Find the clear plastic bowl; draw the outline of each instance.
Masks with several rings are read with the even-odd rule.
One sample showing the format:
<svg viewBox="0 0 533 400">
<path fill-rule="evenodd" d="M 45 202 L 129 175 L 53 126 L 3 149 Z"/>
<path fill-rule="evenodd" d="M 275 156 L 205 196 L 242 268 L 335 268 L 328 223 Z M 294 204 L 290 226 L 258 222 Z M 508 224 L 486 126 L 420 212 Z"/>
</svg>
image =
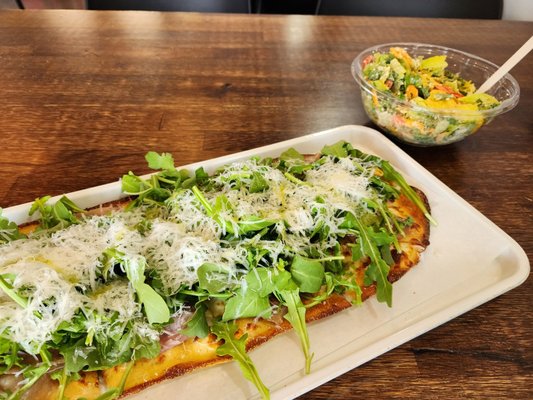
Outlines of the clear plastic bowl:
<svg viewBox="0 0 533 400">
<path fill-rule="evenodd" d="M 391 93 L 378 90 L 365 79 L 362 73 L 362 63 L 366 57 L 376 52 L 387 53 L 391 47 L 402 47 L 414 58 L 421 55 L 425 58 L 436 55 L 446 55 L 447 69 L 474 83 L 477 88 L 498 69 L 497 65 L 476 56 L 451 48 L 433 45 L 417 43 L 390 43 L 376 46 L 367 49 L 360 53 L 354 60 L 351 68 L 353 76 L 360 86 L 363 105 L 366 112 L 370 119 L 389 134 L 404 142 L 421 146 L 431 146 L 448 144 L 459 141 L 476 132 L 479 128 L 493 120 L 496 116 L 512 109 L 518 102 L 520 92 L 518 82 L 508 73 L 487 92 L 499 100 L 501 105 L 491 109 L 476 111 L 471 111 L 452 109 L 440 109 L 426 108 L 396 97 Z"/>
</svg>

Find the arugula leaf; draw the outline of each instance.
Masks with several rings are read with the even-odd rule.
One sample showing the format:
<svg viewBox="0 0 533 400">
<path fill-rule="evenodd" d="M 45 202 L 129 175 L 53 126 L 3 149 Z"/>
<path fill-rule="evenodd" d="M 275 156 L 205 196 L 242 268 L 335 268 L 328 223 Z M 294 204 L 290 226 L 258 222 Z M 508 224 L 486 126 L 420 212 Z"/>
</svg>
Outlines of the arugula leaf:
<svg viewBox="0 0 533 400">
<path fill-rule="evenodd" d="M 59 203 L 62 210 L 66 209 L 71 212 L 74 211 L 72 212 L 82 213 L 86 210 L 80 207 L 67 197 L 66 196 L 62 196 L 56 204 L 56 205 Z M 61 215 L 65 218 L 66 218 L 66 215 Z M 60 211 L 62 213 L 65 211 Z M 69 213 L 70 217 L 71 213 Z"/>
<path fill-rule="evenodd" d="M 97 271 L 98 276 L 101 276 L 106 282 L 108 279 L 109 272 L 116 263 L 120 263 L 123 258 L 125 254 L 114 247 L 111 247 L 104 250 L 99 260 L 100 264 L 99 268 Z"/>
<path fill-rule="evenodd" d="M 119 383 L 119 386 L 115 389 L 117 389 L 117 394 L 115 398 L 121 395 L 124 391 L 126 381 L 134 365 L 134 361 L 130 361 L 127 365 Z"/>
<path fill-rule="evenodd" d="M 144 192 L 151 189 L 151 186 L 147 184 L 144 180 L 139 177 L 135 175 L 130 171 L 127 175 L 123 175 L 121 179 L 122 191 L 126 194 L 136 195 L 140 195 Z"/>
<path fill-rule="evenodd" d="M 305 171 L 313 168 L 313 163 L 306 163 L 304 155 L 303 155 L 293 148 L 290 148 L 281 154 L 279 158 L 280 162 L 278 167 L 293 176 L 292 174 L 303 174 Z"/>
<path fill-rule="evenodd" d="M 261 267 L 250 270 L 247 274 L 241 287 L 236 293 L 236 295 L 230 298 L 226 303 L 225 309 L 223 317 L 223 321 L 246 317 L 256 317 L 260 316 L 266 318 L 271 317 L 272 309 L 269 299 L 269 295 L 275 291 L 280 290 L 286 287 L 290 279 L 290 273 L 270 268 Z"/>
<path fill-rule="evenodd" d="M 313 298 L 311 302 L 306 302 L 305 306 L 307 309 L 312 307 L 328 299 L 333 292 L 338 289 L 347 290 L 353 291 L 355 298 L 352 302 L 357 305 L 357 304 L 361 304 L 361 298 L 362 290 L 356 282 L 354 278 L 352 282 L 346 279 L 339 278 L 330 272 L 326 272 L 325 277 L 326 286 L 326 290 L 321 293 Z"/>
<path fill-rule="evenodd" d="M 165 201 L 171 197 L 174 191 L 180 188 L 189 188 L 193 186 L 197 179 L 202 181 L 206 179 L 206 175 L 201 168 L 196 172 L 196 176 L 190 177 L 188 170 L 177 170 L 174 165 L 174 161 L 171 154 L 167 153 L 159 154 L 155 152 L 148 152 L 145 157 L 148 162 L 150 168 L 160 170 L 159 172 L 152 175 L 147 179 L 142 179 L 130 171 L 127 175 L 123 175 L 121 179 L 123 193 L 129 195 L 135 195 L 139 196 L 127 205 L 126 210 L 130 210 L 137 207 L 142 204 L 159 207 L 163 206 Z"/>
<path fill-rule="evenodd" d="M 284 175 L 289 181 L 298 185 L 307 186 L 311 186 L 310 183 L 307 182 L 297 178 L 297 177 L 288 172 L 285 172 Z"/>
<path fill-rule="evenodd" d="M 246 219 L 235 221 L 227 217 L 231 212 L 233 207 L 226 196 L 222 194 L 216 197 L 214 206 L 209 202 L 201 192 L 197 186 L 193 186 L 192 190 L 195 196 L 204 208 L 208 216 L 212 218 L 226 231 L 236 236 L 240 234 L 244 234 L 261 230 L 276 223 L 276 221 L 268 220 L 255 216 L 251 216 Z"/>
<path fill-rule="evenodd" d="M 21 349 L 19 344 L 11 341 L 0 336 L 0 375 L 10 370 L 12 367 L 17 366 L 21 367 L 23 360 L 20 353 Z"/>
<path fill-rule="evenodd" d="M 391 251 L 390 246 L 386 245 L 384 245 L 379 248 L 380 250 L 381 256 L 383 259 L 387 264 L 387 265 L 391 266 L 394 264 L 394 260 Z"/>
<path fill-rule="evenodd" d="M 195 196 L 202 205 L 206 211 L 207 215 L 214 219 L 223 229 L 231 234 L 239 234 L 234 229 L 233 224 L 229 222 L 222 218 L 221 213 L 226 213 L 226 211 L 231 210 L 231 205 L 229 201 L 225 195 L 220 195 L 216 198 L 214 206 L 212 206 L 202 193 L 197 186 L 193 186 L 191 190 Z"/>
<path fill-rule="evenodd" d="M 263 399 L 270 399 L 270 393 L 268 389 L 261 380 L 255 366 L 246 351 L 246 341 L 248 336 L 246 333 L 239 338 L 235 338 L 238 328 L 237 324 L 233 322 L 223 323 L 225 322 L 217 322 L 212 326 L 211 331 L 217 336 L 218 340 L 222 340 L 225 342 L 216 349 L 216 354 L 220 356 L 230 356 L 236 361 L 237 361 L 244 377 L 255 385 Z"/>
<path fill-rule="evenodd" d="M 124 391 L 127 378 L 129 375 L 134 364 L 134 362 L 132 361 L 128 363 L 119 383 L 119 386 L 115 388 L 111 388 L 107 390 L 102 394 L 94 400 L 113 400 L 119 398 Z"/>
<path fill-rule="evenodd" d="M 396 199 L 400 194 L 401 190 L 390 184 L 379 177 L 374 175 L 369 180 L 372 186 L 378 189 L 379 193 L 380 193 L 384 200 Z"/>
<path fill-rule="evenodd" d="M 30 208 L 29 213 L 30 216 L 34 214 L 34 213 L 45 209 L 50 210 L 46 207 L 51 207 L 46 204 L 51 197 L 50 195 L 49 195 L 38 198 L 36 198 L 32 204 Z"/>
<path fill-rule="evenodd" d="M 327 145 L 322 148 L 321 153 L 321 154 L 339 158 L 343 158 L 348 156 L 349 152 L 352 148 L 352 147 L 348 142 L 344 141 L 340 141 L 332 145 Z"/>
<path fill-rule="evenodd" d="M 139 283 L 134 287 L 140 300 L 144 307 L 146 315 L 150 324 L 161 323 L 165 323 L 169 321 L 170 317 L 170 313 L 165 301 L 151 286 L 143 282 L 144 283 Z"/>
<path fill-rule="evenodd" d="M 290 270 L 292 277 L 298 285 L 301 292 L 310 293 L 314 293 L 320 290 L 324 279 L 324 267 L 321 262 L 303 257 L 299 255 L 295 255 L 291 264 Z"/>
<path fill-rule="evenodd" d="M 259 316 L 267 318 L 271 317 L 271 305 L 268 296 L 261 296 L 253 290 L 241 288 L 237 291 L 236 295 L 230 298 L 226 301 L 224 313 L 222 319 L 224 321 L 234 320 L 238 318 L 255 317 Z"/>
<path fill-rule="evenodd" d="M 211 294 L 220 293 L 228 288 L 228 278 L 230 271 L 228 267 L 219 265 L 212 263 L 203 263 L 197 270 L 197 274 L 199 282 L 199 288 L 206 290 Z"/>
<path fill-rule="evenodd" d="M 41 363 L 39 364 L 33 365 L 25 367 L 22 371 L 24 378 L 24 384 L 15 391 L 7 396 L 7 400 L 16 400 L 20 399 L 23 394 L 28 390 L 44 375 L 49 371 L 51 365 L 46 363 Z"/>
<path fill-rule="evenodd" d="M 330 272 L 326 272 L 324 277 L 326 288 L 323 292 L 314 297 L 311 302 L 306 302 L 305 307 L 308 309 L 326 300 L 332 294 L 336 287 L 335 280 L 335 276 Z"/>
<path fill-rule="evenodd" d="M 304 160 L 304 156 L 296 150 L 293 148 L 289 148 L 289 149 L 280 154 L 279 159 L 284 161 L 297 160 L 303 161 Z"/>
<path fill-rule="evenodd" d="M 225 219 L 224 217 L 229 215 L 232 210 L 232 205 L 228 199 L 224 194 L 218 195 L 215 200 L 215 203 L 212 209 L 213 214 L 212 217 L 224 230 L 232 234 L 237 235 L 239 234 L 231 219 Z"/>
<path fill-rule="evenodd" d="M 283 269 L 282 270 L 278 269 L 263 267 L 252 269 L 245 277 L 248 289 L 256 292 L 261 296 L 267 296 L 276 291 L 283 290 L 289 288 L 294 289 L 297 287 L 291 280 L 291 274 L 287 271 Z"/>
<path fill-rule="evenodd" d="M 72 201 L 65 196 L 63 196 L 53 205 L 49 205 L 48 200 L 52 197 L 48 196 L 44 196 L 35 200 L 30 209 L 29 214 L 30 216 L 39 211 L 40 216 L 38 231 L 52 232 L 61 229 L 63 229 L 73 224 L 79 223 L 78 219 L 73 213 L 81 213 L 85 211 L 84 209 L 78 206 Z"/>
<path fill-rule="evenodd" d="M 174 161 L 173 156 L 169 153 L 165 153 L 159 154 L 153 151 L 149 151 L 145 156 L 145 158 L 148 163 L 149 168 L 156 170 L 175 170 Z"/>
<path fill-rule="evenodd" d="M 19 228 L 17 224 L 8 220 L 8 219 L 2 216 L 2 209 L 0 206 L 0 244 L 6 243 L 15 240 L 26 238 L 26 235 L 22 234 L 19 230 Z"/>
<path fill-rule="evenodd" d="M 393 243 L 397 251 L 401 253 L 401 250 L 395 231 L 404 236 L 404 231 L 396 219 L 396 217 L 380 202 L 369 199 L 362 199 L 370 208 L 379 212 L 382 217 L 385 224 L 390 235 L 391 239 L 390 243 Z"/>
<path fill-rule="evenodd" d="M 195 172 L 195 180 L 197 184 L 202 184 L 208 180 L 209 178 L 209 176 L 205 171 L 203 167 L 199 167 Z"/>
<path fill-rule="evenodd" d="M 265 267 L 251 269 L 247 274 L 241 287 L 236 293 L 236 295 L 227 300 L 224 314 L 222 320 L 226 321 L 239 318 L 250 317 L 258 317 L 269 318 L 272 312 L 272 308 L 269 299 L 270 294 L 284 290 L 297 288 L 296 284 L 291 280 L 291 275 L 288 271 Z"/>
<path fill-rule="evenodd" d="M 24 308 L 26 308 L 28 304 L 28 300 L 24 297 L 20 296 L 14 289 L 12 283 L 15 278 L 15 274 L 0 274 L 0 289 L 14 301 L 19 305 Z"/>
<path fill-rule="evenodd" d="M 287 306 L 288 312 L 284 317 L 292 326 L 299 338 L 306 361 L 305 370 L 306 374 L 310 373 L 311 364 L 314 354 L 310 352 L 310 343 L 308 335 L 305 317 L 306 312 L 306 308 L 301 301 L 298 288 L 295 290 L 283 290 L 277 293 L 282 299 L 283 304 Z"/>
<path fill-rule="evenodd" d="M 395 170 L 389 162 L 382 160 L 381 164 L 381 168 L 383 171 L 385 179 L 391 180 L 396 182 L 401 188 L 404 194 L 423 212 L 425 216 L 432 224 L 437 225 L 437 223 L 432 217 L 426 207 L 424 203 L 418 195 L 413 189 L 405 180 L 403 176 Z"/>
<path fill-rule="evenodd" d="M 251 181 L 249 189 L 250 193 L 257 193 L 262 192 L 268 189 L 270 187 L 269 186 L 265 178 L 258 172 L 253 172 L 252 177 L 252 181 Z"/>
<path fill-rule="evenodd" d="M 64 398 L 64 394 L 65 388 L 67 384 L 68 378 L 69 376 L 66 368 L 62 368 L 60 375 L 58 370 L 50 374 L 51 379 L 57 379 L 58 381 L 58 386 L 59 386 L 57 398 L 59 400 L 63 400 Z"/>
<path fill-rule="evenodd" d="M 193 316 L 187 323 L 185 328 L 180 331 L 181 334 L 186 336 L 193 337 L 205 338 L 209 333 L 209 329 L 205 315 L 205 312 L 207 308 L 203 302 L 197 303 L 195 312 Z"/>
<path fill-rule="evenodd" d="M 99 314 L 94 310 L 89 314 L 77 315 L 73 321 L 62 323 L 59 330 L 54 333 L 53 339 L 56 344 L 54 348 L 63 356 L 65 369 L 70 377 L 82 370 L 87 371 L 101 370 L 142 358 L 152 358 L 157 356 L 161 349 L 159 341 L 145 335 L 136 329 L 137 322 L 141 322 L 142 316 L 122 323 L 114 319 L 117 315 L 109 316 Z M 88 319 L 94 323 L 103 323 L 109 326 L 111 330 L 91 332 L 87 327 Z"/>
<path fill-rule="evenodd" d="M 356 245 L 358 248 L 358 254 L 365 255 L 369 257 L 371 261 L 365 272 L 365 284 L 370 284 L 376 281 L 376 296 L 379 302 L 386 302 L 390 308 L 392 305 L 392 285 L 387 279 L 390 268 L 381 256 L 376 243 L 376 238 L 380 237 L 375 233 L 371 227 L 364 226 L 353 214 L 348 213 L 343 224 L 348 225 L 353 227 L 358 236 L 358 241 Z"/>
<path fill-rule="evenodd" d="M 84 369 L 88 370 L 92 370 L 100 368 L 105 368 L 109 363 L 103 360 L 101 356 L 98 353 L 97 346 L 86 347 L 86 342 L 83 337 L 76 342 L 64 346 L 59 350 L 64 359 L 64 367 L 67 374 L 77 373 Z M 120 360 L 131 357 L 131 352 L 128 346 L 127 352 L 126 352 L 117 357 Z"/>
<path fill-rule="evenodd" d="M 137 332 L 133 331 L 132 341 L 125 344 L 129 344 L 132 349 L 132 354 L 129 359 L 137 360 L 142 359 L 151 359 L 155 357 L 160 354 L 161 350 L 161 345 L 159 340 L 154 340 L 147 337 L 142 336 Z"/>
<path fill-rule="evenodd" d="M 246 219 L 242 219 L 238 221 L 239 231 L 240 233 L 245 234 L 251 232 L 259 231 L 276 223 L 276 221 L 266 219 L 255 216 L 251 216 Z"/>
<path fill-rule="evenodd" d="M 150 324 L 161 323 L 165 323 L 169 321 L 170 317 L 170 312 L 164 299 L 150 286 L 144 282 L 145 280 L 144 272 L 145 268 L 145 262 L 144 258 L 140 257 L 136 259 L 132 258 L 123 258 L 122 263 L 128 278 L 137 294 L 139 301 L 143 304 L 146 315 Z"/>
<path fill-rule="evenodd" d="M 251 270 L 255 269 L 259 264 L 263 257 L 269 254 L 269 250 L 258 246 L 253 245 L 249 245 L 248 247 L 247 245 L 247 256 L 246 256 L 249 266 Z"/>
</svg>

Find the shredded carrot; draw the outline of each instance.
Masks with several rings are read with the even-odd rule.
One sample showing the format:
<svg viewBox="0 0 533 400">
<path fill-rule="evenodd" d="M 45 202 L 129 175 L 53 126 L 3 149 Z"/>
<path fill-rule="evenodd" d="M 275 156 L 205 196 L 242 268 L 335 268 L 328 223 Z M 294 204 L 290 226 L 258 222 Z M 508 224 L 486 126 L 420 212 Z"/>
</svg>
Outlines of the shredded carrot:
<svg viewBox="0 0 533 400">
<path fill-rule="evenodd" d="M 376 92 L 374 91 L 373 90 L 372 98 L 374 106 L 377 107 L 379 106 L 379 103 Z"/>
<path fill-rule="evenodd" d="M 440 90 L 452 95 L 457 98 L 463 97 L 465 96 L 458 92 L 457 92 L 448 86 L 440 84 L 436 84 L 438 85 L 435 85 L 435 89 Z"/>
</svg>

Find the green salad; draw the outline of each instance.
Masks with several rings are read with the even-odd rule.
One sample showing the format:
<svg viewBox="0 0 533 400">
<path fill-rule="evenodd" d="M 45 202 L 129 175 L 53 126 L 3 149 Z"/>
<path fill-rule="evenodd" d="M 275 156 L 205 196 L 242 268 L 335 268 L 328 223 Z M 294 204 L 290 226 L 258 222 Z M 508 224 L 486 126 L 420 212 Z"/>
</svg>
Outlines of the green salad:
<svg viewBox="0 0 533 400">
<path fill-rule="evenodd" d="M 333 293 L 353 292 L 355 304 L 360 302 L 360 284 L 346 273 L 346 258 L 341 252 L 341 242 L 346 236 L 354 237 L 352 259 L 369 258 L 363 284 L 376 284 L 378 301 L 392 305 L 392 286 L 386 278 L 392 261 L 391 250 L 401 252 L 397 239 L 412 220 L 395 216 L 388 208 L 388 202 L 403 193 L 431 217 L 417 194 L 388 162 L 353 148 L 349 143 L 341 142 L 323 148 L 320 155 L 310 160 L 291 148 L 276 158 L 252 158 L 226 165 L 209 176 L 202 167 L 193 172 L 177 169 L 170 154 L 149 152 L 146 157 L 150 167 L 158 171 L 146 180 L 130 172 L 122 178 L 122 191 L 133 198 L 126 207 L 101 215 L 86 212 L 65 196 L 52 205 L 48 196 L 35 200 L 29 213 L 39 216 L 37 229 L 26 235 L 0 213 L 0 399 L 19 399 L 45 374 L 58 382 L 58 400 L 65 398 L 65 388 L 85 371 L 97 371 L 126 364 L 124 376 L 120 384 L 101 394 L 101 399 L 117 398 L 122 392 L 128 372 L 135 360 L 156 357 L 169 345 L 162 340 L 173 335 L 204 338 L 211 333 L 224 342 L 216 354 L 232 356 L 239 364 L 245 377 L 255 384 L 264 399 L 270 395 L 245 349 L 246 335 L 237 338 L 235 319 L 247 317 L 269 319 L 283 308 L 285 317 L 299 337 L 305 358 L 305 371 L 310 371 L 312 357 L 305 319 L 307 308 L 322 301 Z"/>
<path fill-rule="evenodd" d="M 500 102 L 491 95 L 484 93 L 475 93 L 476 89 L 474 84 L 449 70 L 445 55 L 437 55 L 426 58 L 420 57 L 412 58 L 405 49 L 398 47 L 391 47 L 388 53 L 376 52 L 366 57 L 362 64 L 362 73 L 365 80 L 373 90 L 363 92 L 363 100 L 365 109 L 373 121 L 390 132 L 409 142 L 420 144 L 444 144 L 458 140 L 474 132 L 487 122 L 483 112 L 498 106 Z"/>
</svg>

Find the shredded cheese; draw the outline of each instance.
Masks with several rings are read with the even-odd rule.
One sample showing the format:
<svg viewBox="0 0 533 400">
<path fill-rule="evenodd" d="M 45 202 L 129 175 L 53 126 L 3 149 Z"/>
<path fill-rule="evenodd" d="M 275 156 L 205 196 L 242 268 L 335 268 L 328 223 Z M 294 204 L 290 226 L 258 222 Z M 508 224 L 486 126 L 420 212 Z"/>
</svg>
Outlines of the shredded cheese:
<svg viewBox="0 0 533 400">
<path fill-rule="evenodd" d="M 222 216 L 230 221 L 235 232 L 239 229 L 238 222 L 251 217 L 272 221 L 283 241 L 269 241 L 257 236 L 230 243 L 221 239 L 226 229 L 210 216 L 191 190 L 185 189 L 176 192 L 166 203 L 168 213 L 151 220 L 145 231 L 141 233 L 135 226 L 144 220 L 143 208 L 132 211 L 118 211 L 106 216 L 89 216 L 81 223 L 57 232 L 48 237 L 39 236 L 0 245 L 0 274 L 14 274 L 13 288 L 29 298 L 27 307 L 21 307 L 0 290 L 0 334 L 19 344 L 30 354 L 36 354 L 63 321 L 69 321 L 81 308 L 87 314 L 87 331 L 111 334 L 116 327 L 96 315 L 118 314 L 118 321 L 135 321 L 134 330 L 143 337 L 154 339 L 159 333 L 143 320 L 141 307 L 130 284 L 124 279 L 111 279 L 105 283 L 100 277 L 104 251 L 112 248 L 121 252 L 128 258 L 145 257 L 147 270 L 155 273 L 167 294 L 174 294 L 184 287 L 191 287 L 198 281 L 197 270 L 203 263 L 212 263 L 222 266 L 229 272 L 227 276 L 229 286 L 239 283 L 243 272 L 250 268 L 247 254 L 250 247 L 265 249 L 268 255 L 259 262 L 265 265 L 277 262 L 280 256 L 293 252 L 304 254 L 310 247 L 321 253 L 335 244 L 334 236 L 322 242 L 312 243 L 309 234 L 320 227 L 327 227 L 331 233 L 336 233 L 340 222 L 338 210 L 353 210 L 364 198 L 369 197 L 369 177 L 359 174 L 351 159 L 346 158 L 334 163 L 332 158 L 306 172 L 305 185 L 287 179 L 277 168 L 258 164 L 254 159 L 230 165 L 213 178 L 217 190 L 205 192 L 206 199 L 213 205 L 217 196 L 224 195 L 233 207 L 222 211 Z M 269 186 L 262 191 L 251 193 L 242 184 L 251 184 L 255 174 L 259 174 Z"/>
</svg>

